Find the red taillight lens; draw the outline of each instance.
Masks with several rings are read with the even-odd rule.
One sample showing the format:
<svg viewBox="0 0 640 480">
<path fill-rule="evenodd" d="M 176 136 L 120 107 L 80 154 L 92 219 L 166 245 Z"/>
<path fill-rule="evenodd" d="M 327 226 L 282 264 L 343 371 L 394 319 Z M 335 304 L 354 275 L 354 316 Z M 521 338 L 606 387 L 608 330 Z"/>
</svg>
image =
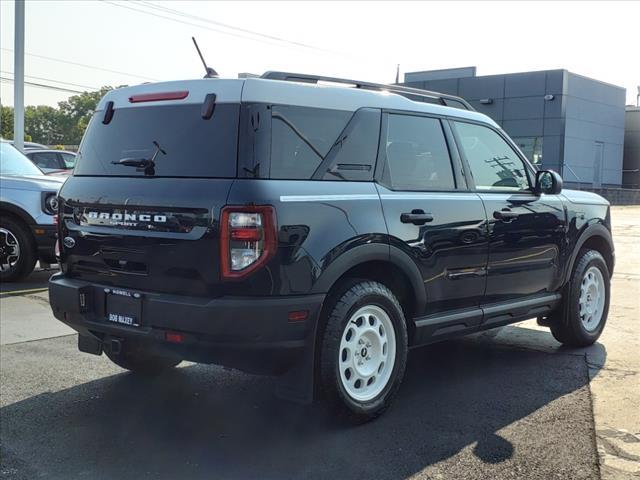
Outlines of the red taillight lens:
<svg viewBox="0 0 640 480">
<path fill-rule="evenodd" d="M 221 249 L 221 274 L 223 278 L 236 279 L 244 277 L 266 263 L 275 253 L 277 245 L 276 235 L 277 231 L 275 212 L 272 206 L 261 206 L 239 207 L 228 206 L 222 209 L 220 225 L 221 229 L 220 239 Z"/>
<path fill-rule="evenodd" d="M 184 336 L 182 333 L 174 332 L 165 332 L 165 340 L 172 343 L 182 343 L 184 340 Z"/>
<path fill-rule="evenodd" d="M 262 230 L 257 228 L 231 228 L 231 239 L 235 241 L 245 241 L 256 242 L 262 239 Z"/>
</svg>

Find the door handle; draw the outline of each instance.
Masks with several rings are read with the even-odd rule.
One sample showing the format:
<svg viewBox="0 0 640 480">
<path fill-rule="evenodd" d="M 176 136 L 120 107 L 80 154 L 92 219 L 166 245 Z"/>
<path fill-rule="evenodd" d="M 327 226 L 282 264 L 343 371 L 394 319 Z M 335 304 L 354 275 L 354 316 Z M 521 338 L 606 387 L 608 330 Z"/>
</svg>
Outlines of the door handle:
<svg viewBox="0 0 640 480">
<path fill-rule="evenodd" d="M 478 268 L 478 269 L 463 271 L 447 272 L 447 278 L 453 280 L 470 277 L 480 277 L 487 276 L 487 270 L 484 268 Z"/>
<path fill-rule="evenodd" d="M 418 209 L 414 209 L 409 213 L 402 213 L 400 218 L 402 223 L 411 223 L 415 225 L 423 225 L 426 223 L 433 221 L 433 216 L 430 214 Z"/>
<path fill-rule="evenodd" d="M 507 208 L 506 208 L 499 211 L 494 211 L 493 214 L 494 219 L 500 220 L 506 223 L 510 222 L 516 219 L 519 215 L 519 214 L 514 212 Z"/>
</svg>

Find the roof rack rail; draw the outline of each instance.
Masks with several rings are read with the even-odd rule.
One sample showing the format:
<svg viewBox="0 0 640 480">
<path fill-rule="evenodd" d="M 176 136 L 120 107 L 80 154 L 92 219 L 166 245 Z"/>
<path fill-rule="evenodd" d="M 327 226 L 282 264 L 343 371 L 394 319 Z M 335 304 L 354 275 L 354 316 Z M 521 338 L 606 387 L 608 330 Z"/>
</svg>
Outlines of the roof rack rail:
<svg viewBox="0 0 640 480">
<path fill-rule="evenodd" d="M 415 88 L 396 85 L 380 84 L 369 82 L 340 78 L 297 73 L 277 71 L 266 71 L 260 78 L 266 79 L 307 83 L 313 83 L 326 82 L 352 85 L 356 88 L 379 91 L 387 91 L 400 94 L 406 96 L 411 95 L 431 99 L 432 103 L 474 111 L 475 110 L 467 101 L 460 97 L 447 94 Z"/>
</svg>

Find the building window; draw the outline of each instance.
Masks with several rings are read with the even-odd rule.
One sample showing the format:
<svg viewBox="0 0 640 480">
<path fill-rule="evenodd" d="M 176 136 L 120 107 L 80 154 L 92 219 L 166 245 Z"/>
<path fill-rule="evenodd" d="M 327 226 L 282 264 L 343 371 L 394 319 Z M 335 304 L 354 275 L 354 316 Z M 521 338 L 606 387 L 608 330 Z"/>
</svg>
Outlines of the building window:
<svg viewBox="0 0 640 480">
<path fill-rule="evenodd" d="M 542 162 L 542 155 L 543 137 L 517 137 L 513 139 L 514 141 L 529 160 L 535 165 L 541 166 Z"/>
</svg>

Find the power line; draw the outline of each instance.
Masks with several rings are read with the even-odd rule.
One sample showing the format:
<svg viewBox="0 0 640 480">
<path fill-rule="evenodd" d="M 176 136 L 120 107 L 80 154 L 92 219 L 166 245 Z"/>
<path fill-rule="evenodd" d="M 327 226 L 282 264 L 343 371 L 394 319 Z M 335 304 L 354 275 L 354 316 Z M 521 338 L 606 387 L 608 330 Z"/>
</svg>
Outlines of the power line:
<svg viewBox="0 0 640 480">
<path fill-rule="evenodd" d="M 57 62 L 86 68 L 91 69 L 103 71 L 142 79 L 147 80 L 160 81 L 150 77 L 114 70 L 76 62 L 61 59 L 37 54 L 30 53 L 26 52 L 27 56 L 44 59 Z M 13 53 L 12 49 L 5 48 L 1 48 L 1 50 Z"/>
<path fill-rule="evenodd" d="M 282 39 L 274 40 L 267 40 L 270 36 L 265 34 L 255 33 L 247 30 L 251 35 L 264 37 L 266 39 L 260 39 L 240 33 L 236 33 L 190 22 L 176 18 L 170 17 L 139 8 L 141 5 L 136 5 L 137 8 L 132 7 L 130 3 L 126 5 L 106 0 L 99 0 L 105 3 L 129 10 L 182 24 L 211 31 L 225 35 L 246 39 L 257 42 L 269 44 L 282 47 L 285 46 L 311 49 L 328 53 L 343 55 L 341 53 L 297 42 L 294 42 Z M 185 17 L 194 18 L 201 22 L 210 23 L 214 23 L 221 26 L 219 22 L 178 12 L 178 15 Z M 246 30 L 238 27 L 226 26 L 228 28 L 242 31 Z M 279 37 L 272 37 L 276 39 Z"/>
<path fill-rule="evenodd" d="M 42 80 L 72 86 L 89 89 L 90 90 L 99 90 L 99 87 L 90 86 L 57 80 L 53 79 L 29 75 L 24 76 L 36 80 Z M 0 73 L 5 74 L 13 75 L 13 72 L 5 71 L 0 71 Z"/>
<path fill-rule="evenodd" d="M 247 39 L 264 43 L 268 43 L 274 45 L 281 45 L 276 42 L 273 42 L 261 40 L 245 35 L 230 32 L 182 20 L 158 14 L 147 10 L 143 10 L 136 8 L 134 8 L 130 5 L 126 5 L 113 2 L 106 0 L 99 0 L 104 3 L 121 8 L 163 19 L 190 26 L 207 30 L 239 38 Z"/>
<path fill-rule="evenodd" d="M 24 84 L 30 86 L 47 89 L 66 92 L 69 93 L 74 93 L 81 94 L 86 92 L 66 88 L 43 84 L 25 81 Z M 4 82 L 15 83 L 14 79 L 0 76 L 0 81 Z"/>
<path fill-rule="evenodd" d="M 188 18 L 202 22 L 213 24 L 225 28 L 264 38 L 270 40 L 292 45 L 298 47 L 332 53 L 340 54 L 340 52 L 335 52 L 330 50 L 296 41 L 290 40 L 280 37 L 232 25 L 206 18 L 186 13 L 178 10 L 155 4 L 149 1 L 140 0 L 138 3 L 153 9 L 161 11 L 186 18 Z"/>
</svg>

